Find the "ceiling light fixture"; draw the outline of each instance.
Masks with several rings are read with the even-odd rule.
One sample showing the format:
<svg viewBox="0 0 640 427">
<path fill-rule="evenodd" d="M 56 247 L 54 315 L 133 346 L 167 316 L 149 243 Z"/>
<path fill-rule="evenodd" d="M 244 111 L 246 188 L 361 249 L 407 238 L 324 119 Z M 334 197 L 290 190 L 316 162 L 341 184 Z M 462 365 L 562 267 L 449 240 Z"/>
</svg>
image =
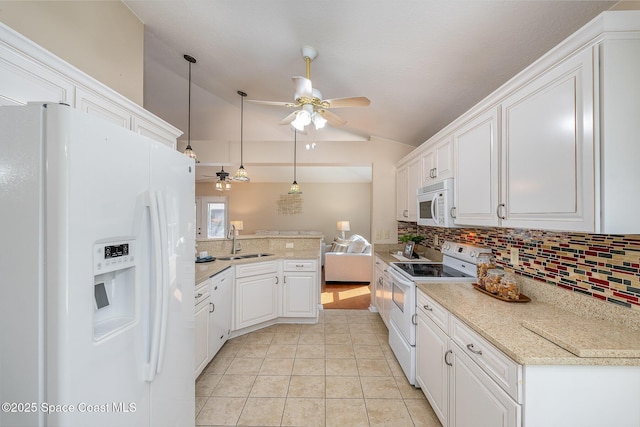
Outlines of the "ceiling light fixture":
<svg viewBox="0 0 640 427">
<path fill-rule="evenodd" d="M 223 165 L 220 172 L 216 172 L 217 178 L 218 176 L 218 181 L 216 181 L 215 186 L 216 190 L 221 191 L 227 191 L 231 189 L 231 184 L 229 180 L 226 179 L 229 175 L 229 173 L 225 171 Z"/>
<path fill-rule="evenodd" d="M 233 179 L 239 181 L 246 182 L 250 181 L 248 174 L 243 165 L 243 120 L 244 112 L 243 114 L 244 99 L 247 95 L 246 93 L 241 91 L 236 91 L 241 97 L 241 127 L 240 131 L 241 155 L 241 164 L 235 175 Z"/>
<path fill-rule="evenodd" d="M 188 101 L 188 130 L 187 134 L 188 142 L 187 146 L 183 153 L 188 157 L 194 159 L 196 163 L 199 163 L 196 154 L 193 150 L 190 144 L 190 137 L 191 115 L 191 64 L 196 63 L 196 59 L 189 55 L 184 54 L 184 59 L 189 62 L 189 78 Z"/>
<path fill-rule="evenodd" d="M 296 180 L 296 156 L 297 150 L 296 152 L 297 140 L 297 129 L 294 129 L 294 179 L 289 191 L 288 194 L 302 194 L 302 193 L 298 184 Z"/>
</svg>

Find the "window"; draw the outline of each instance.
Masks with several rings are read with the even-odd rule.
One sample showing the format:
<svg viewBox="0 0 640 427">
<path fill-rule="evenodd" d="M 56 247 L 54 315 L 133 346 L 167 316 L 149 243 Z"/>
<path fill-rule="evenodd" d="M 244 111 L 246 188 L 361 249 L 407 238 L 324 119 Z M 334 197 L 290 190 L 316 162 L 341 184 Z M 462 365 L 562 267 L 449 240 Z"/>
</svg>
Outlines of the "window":
<svg viewBox="0 0 640 427">
<path fill-rule="evenodd" d="M 228 197 L 202 197 L 197 200 L 197 208 L 198 238 L 203 239 L 222 238 L 226 237 L 228 226 Z"/>
</svg>

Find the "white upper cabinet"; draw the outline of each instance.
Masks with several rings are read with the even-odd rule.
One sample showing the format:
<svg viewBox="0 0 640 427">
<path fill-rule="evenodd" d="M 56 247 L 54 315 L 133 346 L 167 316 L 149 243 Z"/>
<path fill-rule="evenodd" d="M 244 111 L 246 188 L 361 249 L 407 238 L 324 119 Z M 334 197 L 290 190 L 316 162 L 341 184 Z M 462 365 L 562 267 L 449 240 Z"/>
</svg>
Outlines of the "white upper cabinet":
<svg viewBox="0 0 640 427">
<path fill-rule="evenodd" d="M 65 103 L 88 114 L 100 117 L 110 122 L 175 148 L 177 138 L 182 132 L 138 105 L 29 40 L 0 22 L 0 105 L 22 105 L 32 102 Z"/>
<path fill-rule="evenodd" d="M 422 180 L 421 177 L 420 159 L 416 159 L 403 166 L 399 167 L 396 173 L 396 196 L 397 208 L 396 219 L 402 221 L 409 221 L 413 222 L 417 221 L 417 190 L 421 185 Z"/>
<path fill-rule="evenodd" d="M 455 177 L 454 216 L 454 224 L 461 225 L 498 226 L 499 220 L 496 211 L 498 205 L 499 175 L 499 158 L 497 125 L 498 115 L 496 107 L 474 118 L 454 132 L 454 151 L 457 165 Z"/>
<path fill-rule="evenodd" d="M 634 197 L 640 178 L 640 169 L 637 165 L 640 158 L 640 45 L 640 11 L 618 11 L 603 13 L 440 132 L 453 135 L 455 190 L 455 224 L 463 226 L 492 226 L 612 234 L 639 234 L 640 228 L 637 213 L 640 209 L 640 198 Z M 435 154 L 420 147 L 413 156 L 421 156 L 425 170 L 432 171 Z M 429 147 L 440 139 L 437 135 L 424 146 Z"/>
<path fill-rule="evenodd" d="M 452 136 L 448 135 L 423 152 L 421 156 L 422 168 L 422 186 L 429 185 L 454 176 L 454 162 Z"/>
<path fill-rule="evenodd" d="M 594 231 L 594 184 L 593 91 L 592 48 L 586 48 L 543 74 L 508 97 L 502 102 L 501 163 L 501 200 L 497 210 L 503 226 L 519 228 L 530 228 L 581 231 Z"/>
</svg>

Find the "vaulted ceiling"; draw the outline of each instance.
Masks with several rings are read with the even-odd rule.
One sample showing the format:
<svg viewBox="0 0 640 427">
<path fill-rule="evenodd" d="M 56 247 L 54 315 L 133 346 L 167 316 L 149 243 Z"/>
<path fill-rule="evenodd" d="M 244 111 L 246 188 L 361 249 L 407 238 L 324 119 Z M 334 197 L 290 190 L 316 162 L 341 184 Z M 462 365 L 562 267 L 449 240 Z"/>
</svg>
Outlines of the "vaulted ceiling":
<svg viewBox="0 0 640 427">
<path fill-rule="evenodd" d="M 325 98 L 365 96 L 371 100 L 371 106 L 333 110 L 348 122 L 342 129 L 316 133 L 317 140 L 373 136 L 415 146 L 419 145 L 598 14 L 617 3 L 610 1 L 567 1 L 347 0 L 268 0 L 137 1 L 125 0 L 128 6 L 145 25 L 145 106 L 181 129 L 186 130 L 187 89 L 184 85 L 168 84 L 170 74 L 187 79 L 188 65 L 181 55 L 190 54 L 198 59 L 192 70 L 194 88 L 207 94 L 194 97 L 194 118 L 191 130 L 191 140 L 238 139 L 237 126 L 240 101 L 237 90 L 248 92 L 248 99 L 282 101 L 292 101 L 294 93 L 291 76 L 305 75 L 305 65 L 300 49 L 308 44 L 318 50 L 318 56 L 311 64 L 311 81 Z M 282 140 L 287 136 L 278 122 L 292 111 L 285 108 L 245 103 L 245 111 L 260 117 L 259 137 L 254 131 L 244 136 L 251 139 Z"/>
</svg>

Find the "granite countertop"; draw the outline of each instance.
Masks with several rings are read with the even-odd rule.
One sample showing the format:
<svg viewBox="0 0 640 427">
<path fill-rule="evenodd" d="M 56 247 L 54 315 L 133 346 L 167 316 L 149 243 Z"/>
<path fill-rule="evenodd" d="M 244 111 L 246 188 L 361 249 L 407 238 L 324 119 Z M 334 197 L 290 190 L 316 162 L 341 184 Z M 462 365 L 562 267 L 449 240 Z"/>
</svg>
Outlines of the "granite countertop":
<svg viewBox="0 0 640 427">
<path fill-rule="evenodd" d="M 417 283 L 418 289 L 428 295 L 476 332 L 491 343 L 516 362 L 523 365 L 592 365 L 615 366 L 640 366 L 640 332 L 626 328 L 608 321 L 579 316 L 568 312 L 556 306 L 535 300 L 527 303 L 513 303 L 498 300 L 475 290 L 470 283 Z"/>
<path fill-rule="evenodd" d="M 218 260 L 202 263 L 195 263 L 195 283 L 196 285 L 223 271 L 229 267 L 234 265 L 251 263 L 268 261 L 282 259 L 313 259 L 318 260 L 319 256 L 318 251 L 310 250 L 297 250 L 284 252 L 274 251 L 268 251 L 274 255 L 251 258 L 232 260 Z M 249 254 L 240 252 L 238 255 L 244 255 Z M 230 256 L 230 254 L 226 254 L 218 256 Z"/>
</svg>

